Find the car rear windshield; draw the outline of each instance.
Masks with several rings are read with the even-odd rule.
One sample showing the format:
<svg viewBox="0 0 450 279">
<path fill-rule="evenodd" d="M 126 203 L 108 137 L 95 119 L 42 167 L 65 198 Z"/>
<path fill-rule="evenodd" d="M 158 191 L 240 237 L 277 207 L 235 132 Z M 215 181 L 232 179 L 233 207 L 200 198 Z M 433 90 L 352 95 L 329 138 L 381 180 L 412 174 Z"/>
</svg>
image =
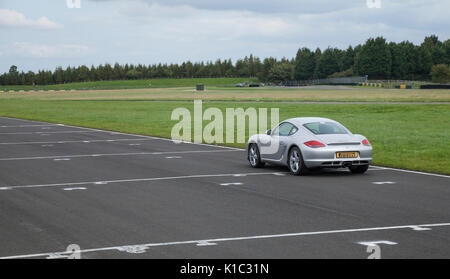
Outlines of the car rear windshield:
<svg viewBox="0 0 450 279">
<path fill-rule="evenodd" d="M 316 122 L 312 123 L 304 124 L 305 129 L 306 128 L 313 133 L 317 135 L 336 134 L 348 134 L 347 130 L 342 126 L 336 123 L 330 122 Z"/>
</svg>

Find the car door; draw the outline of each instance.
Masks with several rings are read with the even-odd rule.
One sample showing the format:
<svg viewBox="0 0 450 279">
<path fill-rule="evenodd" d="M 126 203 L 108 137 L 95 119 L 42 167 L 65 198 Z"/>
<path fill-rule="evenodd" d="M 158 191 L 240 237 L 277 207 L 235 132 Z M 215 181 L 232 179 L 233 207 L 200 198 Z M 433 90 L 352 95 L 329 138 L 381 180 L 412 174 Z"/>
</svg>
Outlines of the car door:
<svg viewBox="0 0 450 279">
<path fill-rule="evenodd" d="M 275 152 L 271 154 L 267 154 L 267 159 L 275 161 L 280 161 L 282 158 L 286 150 L 288 142 L 288 137 L 293 133 L 291 132 L 298 129 L 292 124 L 288 122 L 282 122 L 278 127 L 274 129 L 271 135 L 271 141 L 274 142 L 278 142 L 278 148 Z"/>
</svg>

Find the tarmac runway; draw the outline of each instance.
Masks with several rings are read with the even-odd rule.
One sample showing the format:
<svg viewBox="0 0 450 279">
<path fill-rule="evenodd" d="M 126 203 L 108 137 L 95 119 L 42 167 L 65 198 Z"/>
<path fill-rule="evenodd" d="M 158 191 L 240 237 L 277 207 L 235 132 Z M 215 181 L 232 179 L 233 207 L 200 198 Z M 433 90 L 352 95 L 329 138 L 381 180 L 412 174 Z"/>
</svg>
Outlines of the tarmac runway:
<svg viewBox="0 0 450 279">
<path fill-rule="evenodd" d="M 73 247 L 80 247 L 82 258 L 207 258 L 232 259 L 263 258 L 369 258 L 375 247 L 379 248 L 380 258 L 450 258 L 450 176 L 372 166 L 365 175 L 352 175 L 348 170 L 328 170 L 301 177 L 291 176 L 285 168 L 270 166 L 263 169 L 252 169 L 247 162 L 245 151 L 239 149 L 186 143 L 176 144 L 170 140 L 55 124 L 0 117 L 0 258 L 65 258 L 73 256 Z"/>
</svg>

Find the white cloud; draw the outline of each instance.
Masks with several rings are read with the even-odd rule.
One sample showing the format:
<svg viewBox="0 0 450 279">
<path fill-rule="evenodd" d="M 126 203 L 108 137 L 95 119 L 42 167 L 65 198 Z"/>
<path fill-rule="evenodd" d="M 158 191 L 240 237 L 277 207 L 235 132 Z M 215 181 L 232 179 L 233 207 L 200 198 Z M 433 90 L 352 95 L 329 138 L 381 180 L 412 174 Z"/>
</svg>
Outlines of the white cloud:
<svg viewBox="0 0 450 279">
<path fill-rule="evenodd" d="M 227 11 L 231 10 L 240 11 L 251 11 L 261 13 L 312 13 L 345 9 L 357 6 L 366 6 L 366 0 L 348 0 L 344 1 L 326 0 L 285 0 L 281 1 L 267 0 L 214 0 L 138 0 L 150 4 L 156 4 L 174 7 L 190 6 L 198 9 L 216 11 Z M 94 2 L 112 2 L 112 0 L 90 0 Z"/>
<path fill-rule="evenodd" d="M 41 44 L 37 44 L 25 42 L 17 42 L 12 45 L 11 51 L 13 55 L 21 57 L 34 58 L 73 58 L 82 57 L 91 54 L 92 50 L 87 46 L 70 44 L 51 45 Z"/>
<path fill-rule="evenodd" d="M 328 1 L 322 0 L 317 3 L 303 0 L 290 1 L 291 10 L 287 11 L 273 10 L 267 10 L 263 13 L 244 9 L 251 4 L 257 4 L 253 1 L 243 1 L 242 5 L 230 5 L 228 1 L 226 7 L 243 7 L 243 9 L 219 9 L 224 7 L 217 1 L 210 1 L 172 0 L 168 1 L 150 0 L 127 1 L 117 12 L 124 17 L 120 22 L 134 22 L 134 26 L 145 26 L 148 32 L 144 33 L 151 39 L 173 40 L 177 42 L 187 42 L 195 40 L 220 41 L 245 40 L 249 41 L 270 42 L 274 45 L 285 42 L 296 42 L 308 40 L 308 45 L 314 45 L 322 47 L 331 46 L 343 46 L 362 42 L 370 36 L 384 36 L 391 40 L 412 40 L 418 43 L 426 35 L 434 34 L 449 35 L 446 27 L 450 22 L 450 17 L 444 16 L 450 7 L 450 1 L 422 0 L 383 0 L 382 9 L 368 9 L 365 0 L 350 1 L 353 5 L 344 5 L 337 9 L 330 9 L 336 1 Z M 268 1 L 261 1 L 262 6 L 270 6 Z M 207 9 L 212 7 L 213 3 L 216 9 Z M 299 4 L 296 9 L 294 4 Z M 310 11 L 313 6 L 315 11 Z"/>
<path fill-rule="evenodd" d="M 158 39 L 173 40 L 177 42 L 184 42 L 204 40 L 210 41 L 215 40 L 227 40 L 248 39 L 257 37 L 266 39 L 279 37 L 286 34 L 295 26 L 287 21 L 290 19 L 279 15 L 260 14 L 248 11 L 236 11 L 204 10 L 189 6 L 164 6 L 156 3 L 152 4 L 136 1 L 129 1 L 127 5 L 120 10 L 120 14 L 125 17 L 123 22 L 135 21 L 136 26 L 145 26 L 148 31 L 143 34 L 153 39 Z"/>
<path fill-rule="evenodd" d="M 55 23 L 51 21 L 45 16 L 41 17 L 36 20 L 30 19 L 23 14 L 13 10 L 5 9 L 0 9 L 0 27 L 22 27 L 42 29 L 57 29 L 62 28 L 62 25 Z"/>
</svg>

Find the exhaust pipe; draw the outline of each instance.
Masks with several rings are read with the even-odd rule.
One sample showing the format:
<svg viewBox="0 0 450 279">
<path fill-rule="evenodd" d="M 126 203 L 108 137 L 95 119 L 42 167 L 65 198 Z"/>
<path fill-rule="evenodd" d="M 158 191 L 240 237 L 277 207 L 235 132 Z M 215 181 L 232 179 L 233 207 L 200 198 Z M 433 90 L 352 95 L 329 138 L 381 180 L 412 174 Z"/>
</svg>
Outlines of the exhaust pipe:
<svg viewBox="0 0 450 279">
<path fill-rule="evenodd" d="M 342 166 L 343 164 L 343 167 L 351 167 L 352 166 L 352 162 L 343 162 Z"/>
</svg>

